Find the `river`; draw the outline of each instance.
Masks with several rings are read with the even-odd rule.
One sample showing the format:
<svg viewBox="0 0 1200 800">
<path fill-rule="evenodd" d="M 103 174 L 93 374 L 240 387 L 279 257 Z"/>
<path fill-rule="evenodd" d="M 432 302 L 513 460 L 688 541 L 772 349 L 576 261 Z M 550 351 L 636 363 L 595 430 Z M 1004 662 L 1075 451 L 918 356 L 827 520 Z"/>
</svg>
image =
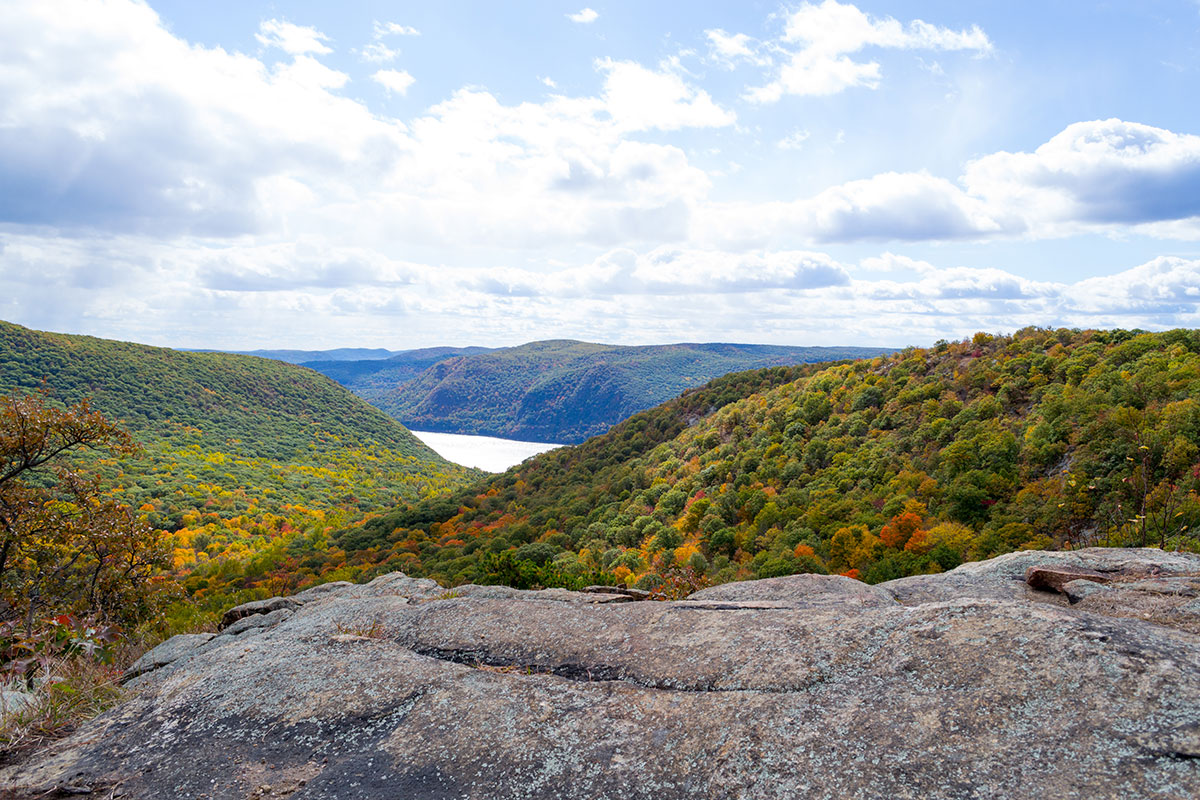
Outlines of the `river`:
<svg viewBox="0 0 1200 800">
<path fill-rule="evenodd" d="M 441 456 L 455 463 L 492 472 L 501 472 L 533 455 L 563 446 L 559 444 L 520 441 L 484 436 L 425 432 L 413 430 L 414 435 Z"/>
</svg>

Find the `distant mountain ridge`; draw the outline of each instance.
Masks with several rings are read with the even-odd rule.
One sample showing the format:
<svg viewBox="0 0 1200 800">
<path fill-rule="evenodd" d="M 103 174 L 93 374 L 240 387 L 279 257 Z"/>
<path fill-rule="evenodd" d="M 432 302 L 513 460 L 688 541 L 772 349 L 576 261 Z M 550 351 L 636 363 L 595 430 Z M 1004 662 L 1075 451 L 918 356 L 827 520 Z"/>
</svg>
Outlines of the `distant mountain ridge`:
<svg viewBox="0 0 1200 800">
<path fill-rule="evenodd" d="M 272 359 L 294 364 L 299 364 L 311 361 L 338 362 L 345 361 L 375 361 L 388 359 L 405 351 L 393 351 L 381 348 L 340 348 L 325 350 L 269 349 L 231 351 L 206 348 L 176 348 L 184 352 L 229 353 L 239 355 L 248 355 Z"/>
<path fill-rule="evenodd" d="M 496 436 L 519 440 L 576 443 L 604 432 L 622 420 L 720 376 L 749 369 L 870 357 L 894 352 L 888 347 L 803 347 L 722 343 L 687 343 L 641 346 L 619 346 L 568 340 L 548 340 L 506 348 L 436 348 L 406 352 L 385 361 L 309 362 L 303 364 L 331 377 L 412 428 L 437 432 Z"/>
<path fill-rule="evenodd" d="M 458 348 L 450 347 L 435 347 L 395 352 L 387 359 L 354 360 L 342 359 L 321 359 L 307 360 L 299 363 L 324 374 L 363 396 L 368 396 L 356 389 L 370 387 L 390 387 L 412 380 L 433 365 L 450 358 L 492 352 L 493 348 L 475 347 Z"/>
</svg>

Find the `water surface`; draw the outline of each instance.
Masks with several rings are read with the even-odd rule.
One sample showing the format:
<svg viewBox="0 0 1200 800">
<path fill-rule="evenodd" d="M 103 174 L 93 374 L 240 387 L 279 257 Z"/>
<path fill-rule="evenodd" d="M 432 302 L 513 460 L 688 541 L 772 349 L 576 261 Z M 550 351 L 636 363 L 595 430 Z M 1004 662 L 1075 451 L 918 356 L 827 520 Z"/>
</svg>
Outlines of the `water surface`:
<svg viewBox="0 0 1200 800">
<path fill-rule="evenodd" d="M 455 463 L 492 472 L 501 472 L 533 455 L 563 446 L 559 444 L 511 440 L 494 437 L 413 431 L 414 435 L 441 456 Z"/>
</svg>

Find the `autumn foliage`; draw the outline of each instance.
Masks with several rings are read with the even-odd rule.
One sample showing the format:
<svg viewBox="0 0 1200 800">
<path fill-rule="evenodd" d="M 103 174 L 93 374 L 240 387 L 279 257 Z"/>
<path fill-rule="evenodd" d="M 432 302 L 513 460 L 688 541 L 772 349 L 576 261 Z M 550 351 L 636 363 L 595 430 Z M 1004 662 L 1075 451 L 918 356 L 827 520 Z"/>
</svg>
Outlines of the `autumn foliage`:
<svg viewBox="0 0 1200 800">
<path fill-rule="evenodd" d="M 136 449 L 130 436 L 82 401 L 69 409 L 57 408 L 38 395 L 0 397 L 0 604 L 0 621 L 21 620 L 28 636 L 45 614 L 71 612 L 83 618 L 112 623 L 138 623 L 153 614 L 162 585 L 159 574 L 167 561 L 160 534 L 135 517 L 129 507 L 103 493 L 98 479 L 79 470 L 67 460 L 74 452 L 91 449 L 127 455 Z"/>
</svg>

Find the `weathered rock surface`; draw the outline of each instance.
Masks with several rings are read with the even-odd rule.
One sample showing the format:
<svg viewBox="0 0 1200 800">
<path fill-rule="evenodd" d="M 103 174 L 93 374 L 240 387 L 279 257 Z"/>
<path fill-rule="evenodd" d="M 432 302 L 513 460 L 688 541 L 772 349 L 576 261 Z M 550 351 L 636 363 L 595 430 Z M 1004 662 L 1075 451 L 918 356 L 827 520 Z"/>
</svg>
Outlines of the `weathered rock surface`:
<svg viewBox="0 0 1200 800">
<path fill-rule="evenodd" d="M 1200 636 L 1162 620 L 1093 609 L 1024 585 L 1025 568 L 1069 556 L 1082 569 L 1138 568 L 1173 591 L 1128 590 L 1129 599 L 1196 601 L 1181 573 L 1200 574 L 1200 557 L 1141 551 L 1014 554 L 947 573 L 872 587 L 820 576 L 796 576 L 707 589 L 684 602 L 596 603 L 591 593 L 528 593 L 473 586 L 452 591 L 398 574 L 314 594 L 272 625 L 215 637 L 131 681 L 130 699 L 23 765 L 0 769 L 0 797 L 48 797 L 68 786 L 126 798 L 573 798 L 1193 798 L 1200 795 Z"/>
<path fill-rule="evenodd" d="M 1025 581 L 1026 570 L 1035 566 L 1052 566 L 1073 567 L 1105 574 L 1145 575 L 1196 572 L 1198 558 L 1192 554 L 1166 552 L 1150 548 L 1088 548 L 1069 552 L 1023 551 L 1008 554 L 986 561 L 969 563 L 941 575 L 908 577 L 878 585 L 904 604 L 972 597 L 986 597 L 1009 600 L 1047 600 L 1046 593 L 1029 586 Z"/>
<path fill-rule="evenodd" d="M 809 574 L 804 574 L 750 581 L 724 584 L 699 591 L 690 596 L 688 600 L 725 601 L 749 601 L 770 602 L 785 606 L 806 606 L 831 605 L 852 608 L 858 606 L 895 606 L 897 601 L 891 594 L 884 590 L 847 577 Z"/>
<path fill-rule="evenodd" d="M 168 665 L 190 654 L 215 637 L 213 633 L 198 633 L 177 635 L 163 642 L 137 659 L 125 672 L 122 680 L 127 681 L 142 674 Z"/>
</svg>

